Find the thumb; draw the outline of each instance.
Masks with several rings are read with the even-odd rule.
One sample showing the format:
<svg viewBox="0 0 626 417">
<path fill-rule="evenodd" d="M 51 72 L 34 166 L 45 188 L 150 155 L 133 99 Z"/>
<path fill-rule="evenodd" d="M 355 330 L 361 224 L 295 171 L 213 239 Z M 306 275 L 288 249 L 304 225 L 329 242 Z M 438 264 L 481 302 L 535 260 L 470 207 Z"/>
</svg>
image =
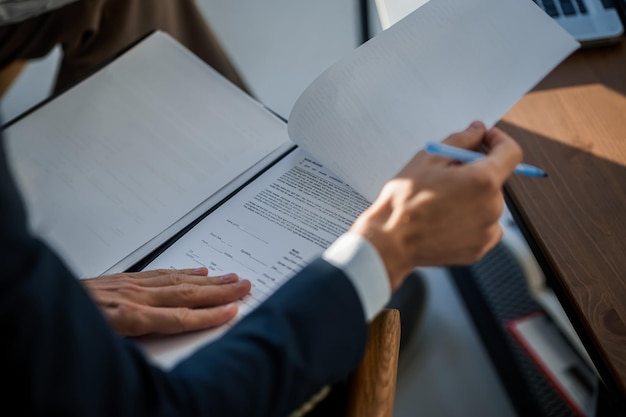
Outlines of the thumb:
<svg viewBox="0 0 626 417">
<path fill-rule="evenodd" d="M 455 133 L 447 137 L 443 142 L 448 145 L 471 150 L 477 149 L 480 144 L 483 140 L 486 133 L 486 127 L 481 121 L 474 121 L 463 131 Z"/>
</svg>

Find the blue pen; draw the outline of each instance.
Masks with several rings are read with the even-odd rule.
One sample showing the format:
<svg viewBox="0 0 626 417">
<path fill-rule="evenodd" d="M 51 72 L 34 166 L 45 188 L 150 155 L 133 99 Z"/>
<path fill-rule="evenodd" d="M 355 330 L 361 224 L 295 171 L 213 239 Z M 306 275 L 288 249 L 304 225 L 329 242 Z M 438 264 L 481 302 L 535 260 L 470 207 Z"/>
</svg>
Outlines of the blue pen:
<svg viewBox="0 0 626 417">
<path fill-rule="evenodd" d="M 484 158 L 485 154 L 447 145 L 440 143 L 430 142 L 426 144 L 425 151 L 428 153 L 439 156 L 450 158 L 462 162 L 472 162 Z M 546 177 L 549 175 L 546 172 L 534 166 L 526 164 L 518 164 L 514 170 L 514 173 L 526 176 L 535 177 Z"/>
</svg>

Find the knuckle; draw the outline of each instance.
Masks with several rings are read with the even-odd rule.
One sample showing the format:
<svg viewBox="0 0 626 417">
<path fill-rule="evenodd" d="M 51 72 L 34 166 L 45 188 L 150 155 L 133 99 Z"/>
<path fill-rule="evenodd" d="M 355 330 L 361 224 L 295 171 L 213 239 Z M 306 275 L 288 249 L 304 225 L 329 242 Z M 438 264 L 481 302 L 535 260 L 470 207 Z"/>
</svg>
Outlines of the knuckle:
<svg viewBox="0 0 626 417">
<path fill-rule="evenodd" d="M 492 245 L 490 243 L 486 243 L 477 249 L 474 254 L 474 262 L 478 262 L 479 261 L 492 249 Z"/>
<path fill-rule="evenodd" d="M 131 282 L 127 281 L 124 281 L 117 284 L 117 291 L 120 295 L 128 297 L 131 297 L 136 294 L 142 291 L 142 287 L 139 286 Z"/>
<path fill-rule="evenodd" d="M 487 252 L 485 246 L 476 246 L 467 251 L 464 255 L 465 255 L 463 261 L 465 265 L 469 265 L 474 264 L 482 259 Z"/>
<path fill-rule="evenodd" d="M 188 322 L 190 314 L 189 308 L 179 307 L 174 310 L 173 317 L 175 326 L 179 332 L 183 332 L 187 331 L 188 326 Z"/>
<path fill-rule="evenodd" d="M 504 234 L 502 227 L 498 224 L 497 223 L 494 233 L 494 237 L 493 241 L 495 242 L 499 242 L 502 238 Z M 496 245 L 494 244 L 493 244 L 494 246 Z"/>
<path fill-rule="evenodd" d="M 139 308 L 136 304 L 124 301 L 116 303 L 115 309 L 118 316 L 123 317 L 131 317 L 135 316 L 138 312 Z"/>
<path fill-rule="evenodd" d="M 467 179 L 474 190 L 484 193 L 489 193 L 500 192 L 500 185 L 497 180 L 496 176 L 485 170 L 477 170 L 473 170 L 468 174 Z"/>
<path fill-rule="evenodd" d="M 381 198 L 376 200 L 388 200 L 394 198 L 398 193 L 403 191 L 403 184 L 407 181 L 402 178 L 393 178 L 384 184 L 380 194 Z"/>
<path fill-rule="evenodd" d="M 116 285 L 120 283 L 128 283 L 133 282 L 133 277 L 131 274 L 127 273 L 121 273 L 117 274 L 95 278 L 96 281 L 100 280 L 101 281 L 105 281 L 109 282 L 113 281 Z"/>
<path fill-rule="evenodd" d="M 516 155 L 517 159 L 520 161 L 524 160 L 523 159 L 524 152 L 522 148 L 517 141 L 512 141 L 512 144 L 511 144 L 513 151 Z"/>
<path fill-rule="evenodd" d="M 199 293 L 199 288 L 197 285 L 189 283 L 182 283 L 177 286 L 178 293 L 181 298 L 188 300 L 192 300 L 198 297 Z"/>
<path fill-rule="evenodd" d="M 463 262 L 462 264 L 466 266 L 472 265 L 479 261 L 480 259 L 479 257 L 473 254 L 470 254 L 468 253 L 463 260 Z"/>
<path fill-rule="evenodd" d="M 473 264 L 479 261 L 492 250 L 495 244 L 501 236 L 502 231 L 498 224 L 497 224 L 492 227 L 486 228 L 480 233 L 475 233 L 476 239 L 473 244 L 469 246 L 463 254 L 463 262 L 467 265 Z"/>
<path fill-rule="evenodd" d="M 145 328 L 142 324 L 142 315 L 139 307 L 131 303 L 121 302 L 116 305 L 114 310 L 111 311 L 110 320 L 115 327 L 127 336 L 132 336 L 139 335 L 145 332 Z"/>
<path fill-rule="evenodd" d="M 499 221 L 504 211 L 504 203 L 502 199 L 498 198 L 493 200 L 485 205 L 483 212 L 488 225 L 492 226 Z"/>
<path fill-rule="evenodd" d="M 494 203 L 494 211 L 495 209 L 494 215 L 499 219 L 501 218 L 504 212 L 504 208 L 505 204 L 504 203 L 504 199 L 502 195 L 498 195 L 498 197 Z"/>
<path fill-rule="evenodd" d="M 172 274 L 170 270 L 169 276 L 168 274 L 170 284 L 179 286 L 183 286 L 187 285 L 186 282 L 185 276 L 180 274 Z"/>
<path fill-rule="evenodd" d="M 182 276 L 177 271 L 170 269 L 156 269 L 158 270 L 153 271 L 156 275 L 157 277 L 161 277 L 165 282 L 170 284 L 174 284 L 178 283 L 182 281 Z"/>
</svg>

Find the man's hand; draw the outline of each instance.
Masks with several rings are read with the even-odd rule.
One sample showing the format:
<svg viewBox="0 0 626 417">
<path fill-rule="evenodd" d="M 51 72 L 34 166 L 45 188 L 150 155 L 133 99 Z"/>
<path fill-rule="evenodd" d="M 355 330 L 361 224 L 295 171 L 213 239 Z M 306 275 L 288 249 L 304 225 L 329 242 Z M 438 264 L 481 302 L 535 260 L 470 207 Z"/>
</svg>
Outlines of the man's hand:
<svg viewBox="0 0 626 417">
<path fill-rule="evenodd" d="M 350 230 L 365 236 L 376 248 L 384 261 L 391 283 L 392 289 L 396 289 L 407 274 L 416 267 L 469 264 L 477 261 L 491 249 L 501 239 L 502 233 L 498 220 L 502 214 L 504 205 L 502 186 L 522 158 L 522 150 L 513 139 L 497 128 L 487 131 L 483 123 L 475 122 L 466 130 L 449 136 L 443 143 L 467 149 L 476 149 L 481 143 L 491 150 L 485 159 L 469 164 L 460 164 L 447 158 L 430 155 L 421 150 L 397 176 L 386 184 L 376 201 L 357 220 Z"/>
<path fill-rule="evenodd" d="M 162 334 L 173 334 L 219 326 L 233 319 L 237 313 L 236 301 L 248 294 L 252 284 L 246 280 L 241 280 L 233 274 L 208 278 L 208 270 L 204 268 L 178 270 L 158 270 L 134 273 L 124 273 L 84 280 L 81 281 L 117 332 L 127 336 L 139 336 L 153 333 Z"/>
</svg>

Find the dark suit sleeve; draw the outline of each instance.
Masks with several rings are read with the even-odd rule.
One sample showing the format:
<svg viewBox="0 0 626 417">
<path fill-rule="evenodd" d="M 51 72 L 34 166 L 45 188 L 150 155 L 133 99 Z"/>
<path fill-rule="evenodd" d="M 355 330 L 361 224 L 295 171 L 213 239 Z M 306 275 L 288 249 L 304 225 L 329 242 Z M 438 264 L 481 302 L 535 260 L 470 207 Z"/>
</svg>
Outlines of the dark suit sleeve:
<svg viewBox="0 0 626 417">
<path fill-rule="evenodd" d="M 0 264 L 3 271 L 0 280 L 0 353 L 5 363 L 2 375 L 6 383 L 3 392 L 3 408 L 17 410 L 19 415 L 106 416 L 252 416 L 287 415 L 323 385 L 343 379 L 358 363 L 364 350 L 366 330 L 361 304 L 352 285 L 340 270 L 321 260 L 315 261 L 280 289 L 262 305 L 232 328 L 224 337 L 200 350 L 168 373 L 150 365 L 133 342 L 120 337 L 113 331 L 77 280 L 50 249 L 27 233 L 23 208 L 6 166 L 4 147 L 0 146 Z"/>
</svg>

